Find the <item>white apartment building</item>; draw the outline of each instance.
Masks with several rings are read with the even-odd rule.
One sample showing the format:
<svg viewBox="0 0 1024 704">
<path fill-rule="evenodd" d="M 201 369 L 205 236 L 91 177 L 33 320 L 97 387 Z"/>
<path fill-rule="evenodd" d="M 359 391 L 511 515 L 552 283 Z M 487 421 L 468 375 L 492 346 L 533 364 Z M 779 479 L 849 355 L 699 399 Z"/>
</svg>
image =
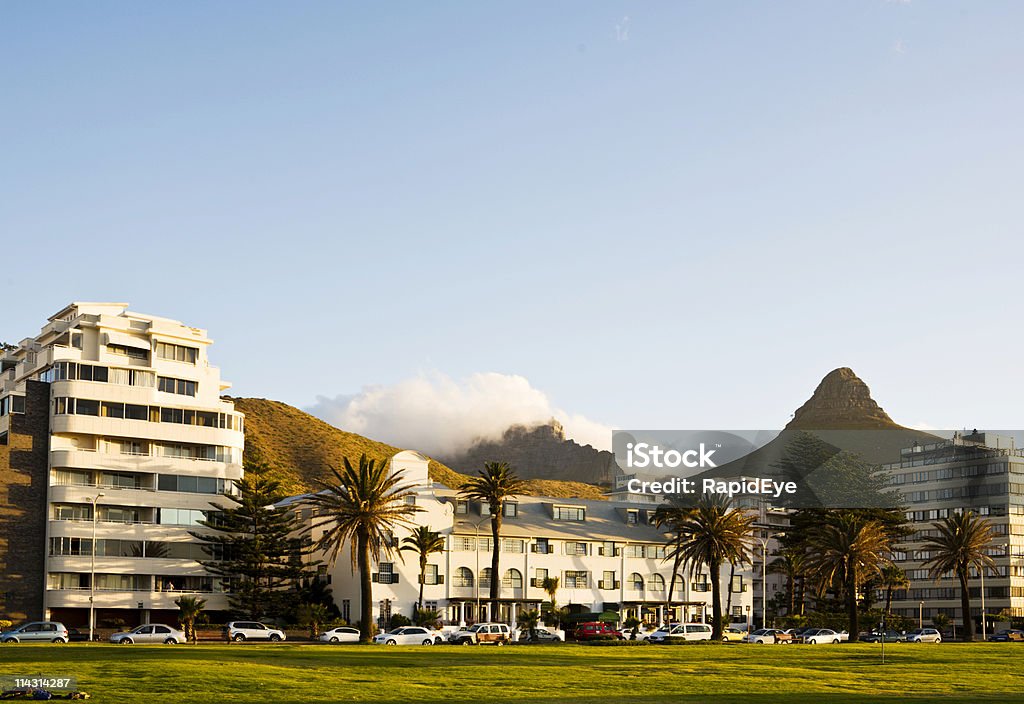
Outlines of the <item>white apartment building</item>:
<svg viewBox="0 0 1024 704">
<path fill-rule="evenodd" d="M 424 582 L 424 608 L 438 610 L 447 624 L 458 625 L 490 619 L 515 624 L 519 612 L 539 608 L 549 598 L 541 586 L 546 577 L 558 577 L 561 583 L 555 599 L 573 613 L 619 612 L 621 622 L 632 615 L 650 623 L 711 618 L 711 581 L 707 571 L 693 578 L 683 568 L 675 583 L 671 611 L 666 610 L 673 561 L 666 559 L 665 536 L 651 523 L 655 505 L 624 502 L 520 496 L 506 504 L 501 537 L 502 584 L 498 611 L 489 613 L 491 538 L 489 506 L 460 498 L 457 491 L 429 481 L 426 456 L 406 450 L 392 457 L 391 472 L 404 471 L 404 482 L 413 485 L 415 505 L 422 510 L 415 515 L 415 524 L 428 526 L 446 538 L 445 552 L 431 555 Z M 396 553 L 384 558 L 372 568 L 374 610 L 379 626 L 384 626 L 395 612 L 412 617 L 419 594 L 419 567 L 416 553 Z M 359 580 L 348 559 L 349 550 L 341 550 L 338 562 L 328 569 L 334 598 L 345 619 L 356 622 L 360 611 Z M 750 565 L 737 567 L 731 586 L 727 567 L 721 576 L 723 606 L 735 621 L 747 621 L 752 601 Z M 394 535 L 394 545 L 412 532 L 403 528 Z"/>
<path fill-rule="evenodd" d="M 42 595 L 14 594 L 20 587 L 11 580 L 0 586 L 10 604 L 0 608 L 30 618 L 54 618 L 70 626 L 87 625 L 90 597 L 94 593 L 97 625 L 117 618 L 130 624 L 159 619 L 173 624 L 178 610 L 173 601 L 184 593 L 205 597 L 209 612 L 228 608 L 219 579 L 209 576 L 197 560 L 210 559 L 190 533 L 242 476 L 243 416 L 220 396 L 229 386 L 207 359 L 211 341 L 205 331 L 172 320 L 130 312 L 123 303 L 74 303 L 52 316 L 41 332 L 3 355 L 0 377 L 0 445 L 10 445 L 10 476 L 41 471 L 46 494 L 43 506 L 20 506 L 13 495 L 0 502 L 9 513 L 22 511 L 25 525 L 31 524 L 31 512 L 45 511 L 45 527 L 26 536 L 41 556 L 36 565 L 26 556 L 17 565 L 32 585 L 36 568 L 42 571 Z M 25 422 L 18 416 L 35 417 L 46 452 L 38 467 L 15 467 L 18 430 Z M 7 546 L 7 567 L 13 567 L 18 520 L 9 520 L 7 535 L 0 535 L 0 548 Z"/>
</svg>

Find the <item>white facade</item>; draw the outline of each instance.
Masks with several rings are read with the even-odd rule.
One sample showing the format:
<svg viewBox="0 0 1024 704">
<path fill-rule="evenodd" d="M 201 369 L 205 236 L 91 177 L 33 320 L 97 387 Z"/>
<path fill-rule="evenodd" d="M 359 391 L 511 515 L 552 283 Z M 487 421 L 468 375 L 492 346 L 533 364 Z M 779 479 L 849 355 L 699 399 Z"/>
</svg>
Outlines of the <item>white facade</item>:
<svg viewBox="0 0 1024 704">
<path fill-rule="evenodd" d="M 672 620 L 700 620 L 711 615 L 711 586 L 707 572 L 693 579 L 681 568 L 672 597 L 672 613 L 665 612 L 672 565 L 665 557 L 665 536 L 651 524 L 655 507 L 635 503 L 522 496 L 511 501 L 503 521 L 501 562 L 502 584 L 498 613 L 488 613 L 491 531 L 487 505 L 459 498 L 457 491 L 429 482 L 426 457 L 406 450 L 393 458 L 392 471 L 403 469 L 405 482 L 415 484 L 416 524 L 430 527 L 445 538 L 446 551 L 431 556 L 424 586 L 424 607 L 439 610 L 445 623 L 457 625 L 483 620 L 500 620 L 514 625 L 519 612 L 539 608 L 549 598 L 540 585 L 547 576 L 561 579 L 556 601 L 574 612 L 597 613 L 617 610 L 622 620 L 633 614 L 652 624 Z M 419 592 L 419 568 L 416 554 L 396 551 L 373 566 L 374 613 L 380 626 L 393 614 L 413 615 Z M 334 599 L 346 620 L 357 621 L 360 608 L 359 580 L 348 559 L 349 550 L 341 550 L 338 562 L 329 569 Z M 746 621 L 752 596 L 750 565 L 737 566 L 729 611 L 736 621 Z M 729 568 L 721 575 L 723 610 L 730 600 Z M 395 532 L 395 545 L 412 532 L 409 528 Z"/>
<path fill-rule="evenodd" d="M 155 610 L 178 611 L 173 601 L 184 592 L 207 599 L 207 611 L 228 607 L 218 580 L 208 575 L 196 559 L 208 559 L 189 532 L 218 499 L 218 493 L 233 490 L 233 481 L 242 477 L 243 417 L 220 394 L 229 387 L 207 360 L 211 341 L 204 331 L 175 321 L 128 312 L 126 303 L 74 303 L 52 317 L 38 336 L 23 340 L 15 351 L 4 354 L 0 394 L 15 409 L 29 379 L 50 383 L 49 483 L 47 500 L 46 563 L 45 615 L 79 625 L 89 608 L 93 529 L 96 537 L 94 598 L 98 622 L 115 616 L 127 621 L 144 620 Z M 0 415 L 0 437 L 6 431 L 9 417 Z"/>
</svg>

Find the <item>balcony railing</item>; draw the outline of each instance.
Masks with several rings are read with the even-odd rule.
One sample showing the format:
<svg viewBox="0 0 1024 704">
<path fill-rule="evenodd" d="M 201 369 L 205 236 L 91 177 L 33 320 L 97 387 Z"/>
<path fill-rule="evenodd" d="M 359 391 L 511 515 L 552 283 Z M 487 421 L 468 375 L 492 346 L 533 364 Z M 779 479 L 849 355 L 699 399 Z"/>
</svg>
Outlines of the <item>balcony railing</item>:
<svg viewBox="0 0 1024 704">
<path fill-rule="evenodd" d="M 381 573 L 371 573 L 371 581 L 374 582 L 384 584 L 399 584 L 399 574 L 395 573 Z"/>
</svg>

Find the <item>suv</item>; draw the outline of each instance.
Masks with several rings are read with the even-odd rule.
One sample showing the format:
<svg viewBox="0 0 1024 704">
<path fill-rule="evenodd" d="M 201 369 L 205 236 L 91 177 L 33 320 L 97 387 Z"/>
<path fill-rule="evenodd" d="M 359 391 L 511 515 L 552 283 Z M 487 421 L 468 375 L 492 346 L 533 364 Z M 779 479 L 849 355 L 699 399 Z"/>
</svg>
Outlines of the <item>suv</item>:
<svg viewBox="0 0 1024 704">
<path fill-rule="evenodd" d="M 228 641 L 233 641 L 240 642 L 248 640 L 268 640 L 274 642 L 284 641 L 286 637 L 282 630 L 272 629 L 261 623 L 255 622 L 236 621 L 228 623 L 225 627 L 224 633 Z"/>
<path fill-rule="evenodd" d="M 508 625 L 503 623 L 480 623 L 458 631 L 450 636 L 449 641 L 454 644 L 465 645 L 492 643 L 500 647 L 511 640 L 511 632 Z"/>
<path fill-rule="evenodd" d="M 27 623 L 15 629 L 0 633 L 0 642 L 7 643 L 32 642 L 38 642 L 67 643 L 69 639 L 69 632 L 63 623 L 44 621 Z"/>
<path fill-rule="evenodd" d="M 585 622 L 577 625 L 573 632 L 574 639 L 578 641 L 599 640 L 620 640 L 624 637 L 621 632 L 613 628 L 609 624 L 602 622 Z"/>
<path fill-rule="evenodd" d="M 683 624 L 671 624 L 662 628 L 650 635 L 649 640 L 653 643 L 662 643 L 669 639 L 674 640 L 685 640 L 689 641 L 704 640 L 710 640 L 712 635 L 712 629 L 710 625 L 703 623 L 685 623 Z"/>
</svg>

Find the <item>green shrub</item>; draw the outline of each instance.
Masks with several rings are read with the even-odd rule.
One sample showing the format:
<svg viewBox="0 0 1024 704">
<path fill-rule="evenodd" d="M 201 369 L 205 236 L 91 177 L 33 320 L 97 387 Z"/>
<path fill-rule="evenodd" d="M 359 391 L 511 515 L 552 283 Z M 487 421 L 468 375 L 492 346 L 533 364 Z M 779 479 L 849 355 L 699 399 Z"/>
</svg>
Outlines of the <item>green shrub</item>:
<svg viewBox="0 0 1024 704">
<path fill-rule="evenodd" d="M 0 631 L 5 631 L 11 629 L 13 625 L 13 621 L 5 619 L 0 619 Z"/>
<path fill-rule="evenodd" d="M 699 640 L 693 641 L 680 638 L 667 638 L 656 645 L 679 646 L 693 646 L 708 645 L 719 646 L 723 645 L 723 641 L 707 640 Z"/>
<path fill-rule="evenodd" d="M 633 646 L 645 646 L 649 644 L 647 640 L 588 640 L 586 641 L 579 641 L 579 645 L 590 646 L 616 647 Z"/>
</svg>

